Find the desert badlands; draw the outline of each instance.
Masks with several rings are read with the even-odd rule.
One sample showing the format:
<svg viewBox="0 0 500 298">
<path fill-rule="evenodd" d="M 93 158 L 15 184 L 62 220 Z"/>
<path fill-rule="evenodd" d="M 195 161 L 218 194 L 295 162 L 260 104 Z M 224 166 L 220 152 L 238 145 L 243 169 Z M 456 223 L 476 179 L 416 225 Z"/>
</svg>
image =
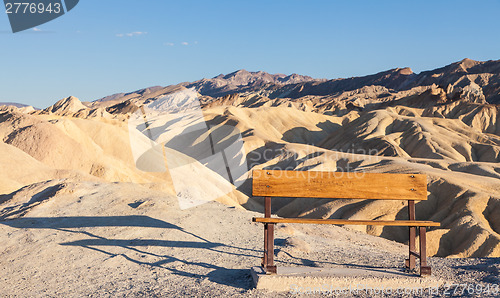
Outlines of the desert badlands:
<svg viewBox="0 0 500 298">
<path fill-rule="evenodd" d="M 387 173 L 415 173 L 428 175 L 428 200 L 416 204 L 417 219 L 439 221 L 442 227 L 429 229 L 428 253 L 434 276 L 448 284 L 465 284 L 498 289 L 500 280 L 500 61 L 481 62 L 465 59 L 441 68 L 416 74 L 408 68 L 395 69 L 363 77 L 327 80 L 293 74 L 288 76 L 241 70 L 227 75 L 164 87 L 156 86 L 128 93 L 115 94 L 92 102 L 82 102 L 74 97 L 65 98 L 45 109 L 5 104 L 0 107 L 0 296 L 256 296 L 291 296 L 292 292 L 270 292 L 254 289 L 249 269 L 259 264 L 262 251 L 262 227 L 250 220 L 263 212 L 263 200 L 251 196 L 251 169 L 274 169 Z M 401 268 L 407 252 L 408 233 L 405 227 L 359 226 L 341 227 L 285 224 L 277 226 L 276 251 L 278 266 Z M 407 207 L 400 201 L 281 198 L 275 200 L 273 212 L 276 216 L 343 219 L 406 219 Z M 143 107 L 167 110 L 188 106 L 199 118 L 154 118 Z M 228 178 L 215 168 L 219 165 L 203 147 L 204 143 L 225 148 L 223 170 L 231 167 Z M 194 94 L 195 102 L 189 102 L 179 94 Z M 500 295 L 486 291 L 481 296 Z M 136 136 L 134 131 L 151 133 Z"/>
</svg>

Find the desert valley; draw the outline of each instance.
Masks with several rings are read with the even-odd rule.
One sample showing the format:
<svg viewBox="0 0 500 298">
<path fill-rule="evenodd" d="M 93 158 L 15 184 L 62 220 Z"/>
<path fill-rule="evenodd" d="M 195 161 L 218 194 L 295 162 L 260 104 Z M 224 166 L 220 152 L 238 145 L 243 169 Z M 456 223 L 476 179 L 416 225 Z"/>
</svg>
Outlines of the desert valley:
<svg viewBox="0 0 500 298">
<path fill-rule="evenodd" d="M 231 295 L 266 296 L 265 292 L 253 290 L 248 269 L 259 264 L 262 250 L 262 227 L 250 220 L 264 211 L 262 198 L 251 196 L 251 169 L 285 169 L 301 171 L 339 171 L 381 173 L 415 173 L 428 175 L 428 200 L 416 204 L 416 218 L 440 222 L 442 226 L 428 231 L 428 253 L 436 269 L 434 275 L 449 281 L 499 285 L 500 279 L 500 60 L 483 62 L 465 59 L 438 69 L 416 73 L 409 68 L 399 68 L 361 77 L 327 80 L 294 74 L 286 75 L 240 70 L 227 75 L 169 86 L 155 86 L 132 92 L 115 94 L 90 102 L 82 102 L 71 95 L 44 109 L 10 103 L 0 104 L 0 270 L 0 295 L 54 296 L 151 295 Z M 145 106 L 151 106 L 186 90 L 197 94 L 200 111 L 211 133 L 230 125 L 240 132 L 243 156 L 238 159 L 245 169 L 229 191 L 220 191 L 217 173 L 203 170 L 200 162 L 174 178 L 166 171 L 146 171 L 137 164 L 128 121 Z M 362 226 L 296 226 L 287 224 L 278 226 L 276 243 L 277 265 L 308 266 L 357 266 L 376 265 L 389 268 L 401 266 L 407 250 L 408 234 L 406 227 Z M 407 206 L 402 201 L 281 198 L 273 203 L 273 214 L 285 217 L 394 220 L 407 218 Z M 209 202 L 188 208 L 180 208 L 175 180 L 188 184 L 198 179 L 205 185 L 196 192 L 181 194 L 196 201 L 210 196 Z M 208 134 L 200 134 L 192 142 L 176 150 L 187 155 L 189 148 L 208 140 Z M 149 123 L 153 128 L 168 127 L 168 123 Z"/>
</svg>

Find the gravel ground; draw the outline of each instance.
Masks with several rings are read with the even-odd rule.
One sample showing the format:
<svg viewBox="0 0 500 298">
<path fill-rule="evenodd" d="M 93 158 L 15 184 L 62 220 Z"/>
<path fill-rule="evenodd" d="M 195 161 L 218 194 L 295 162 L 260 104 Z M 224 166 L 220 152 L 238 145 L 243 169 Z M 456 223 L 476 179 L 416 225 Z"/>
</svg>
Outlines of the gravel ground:
<svg viewBox="0 0 500 298">
<path fill-rule="evenodd" d="M 19 192 L 16 197 L 1 204 L 0 238 L 0 297 L 33 296 L 70 297 L 79 296 L 102 297 L 179 297 L 183 296 L 198 297 L 287 297 L 296 296 L 293 292 L 276 293 L 254 289 L 249 269 L 261 263 L 263 230 L 261 224 L 251 223 L 251 218 L 259 214 L 213 202 L 183 211 L 175 207 L 175 199 L 129 184 L 66 183 L 49 199 L 34 203 L 32 196 Z M 352 267 L 357 268 L 398 268 L 402 270 L 407 251 L 405 245 L 337 226 L 293 225 L 279 225 L 276 232 L 276 260 L 278 266 Z M 498 289 L 500 264 L 500 259 L 452 259 L 430 258 L 433 274 L 451 284 L 464 284 L 469 287 L 479 285 L 483 288 Z M 325 293 L 308 294 L 302 293 L 297 296 L 345 296 L 345 294 Z M 357 297 L 385 296 L 375 294 L 357 293 Z M 467 289 L 463 294 L 475 297 L 479 286 L 469 295 Z M 441 287 L 437 296 L 445 294 L 446 287 Z M 500 296 L 482 293 L 478 296 Z M 456 287 L 447 290 L 452 294 Z"/>
</svg>

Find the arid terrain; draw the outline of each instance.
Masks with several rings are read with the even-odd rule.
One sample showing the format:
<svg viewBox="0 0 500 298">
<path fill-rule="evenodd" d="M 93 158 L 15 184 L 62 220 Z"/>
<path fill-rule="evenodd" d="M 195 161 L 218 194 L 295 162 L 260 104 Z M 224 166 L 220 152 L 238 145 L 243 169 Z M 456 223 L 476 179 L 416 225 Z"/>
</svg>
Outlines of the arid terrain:
<svg viewBox="0 0 500 298">
<path fill-rule="evenodd" d="M 128 93 L 115 94 L 90 102 L 82 102 L 74 97 L 65 98 L 44 109 L 8 104 L 0 106 L 0 268 L 4 273 L 0 279 L 0 295 L 30 296 L 175 295 L 234 295 L 265 296 L 269 293 L 253 290 L 248 269 L 260 263 L 263 228 L 250 219 L 263 211 L 263 200 L 251 196 L 251 169 L 273 168 L 300 170 L 427 174 L 429 199 L 416 204 L 416 219 L 438 221 L 442 227 L 429 229 L 428 251 L 437 276 L 452 282 L 499 284 L 500 254 L 500 61 L 481 62 L 465 59 L 445 67 L 416 74 L 408 68 L 395 69 L 363 77 L 328 80 L 293 74 L 287 76 L 241 70 L 230 74 L 166 87 L 156 86 Z M 177 171 L 175 177 L 167 171 L 144 171 L 136 159 L 129 121 L 145 105 L 180 104 L 164 100 L 187 90 L 196 93 L 203 118 L 212 134 L 229 126 L 240 132 L 243 156 L 237 157 L 249 172 L 234 179 L 238 182 L 227 192 L 217 174 L 203 169 L 203 164 L 194 162 L 190 171 Z M 407 228 L 374 226 L 326 227 L 294 226 L 279 226 L 276 243 L 278 264 L 317 266 L 376 266 L 384 268 L 401 267 L 406 252 Z M 406 219 L 407 206 L 399 201 L 281 198 L 274 201 L 273 212 L 276 216 L 351 219 Z M 179 209 L 177 180 L 188 186 L 196 180 L 205 186 L 197 192 L 181 194 L 195 200 L 211 197 L 217 201 L 184 210 Z M 200 134 L 179 151 L 188 161 L 189 149 L 209 140 L 208 134 Z M 148 130 L 164 128 L 169 124 L 156 119 L 145 124 Z M 159 132 L 156 138 L 167 145 L 166 134 Z"/>
</svg>

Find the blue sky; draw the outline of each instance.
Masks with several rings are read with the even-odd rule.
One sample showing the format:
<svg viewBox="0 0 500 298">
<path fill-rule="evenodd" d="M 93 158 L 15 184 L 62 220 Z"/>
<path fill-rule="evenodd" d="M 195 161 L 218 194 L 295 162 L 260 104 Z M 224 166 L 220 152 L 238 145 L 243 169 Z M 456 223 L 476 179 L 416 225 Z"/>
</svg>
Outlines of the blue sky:
<svg viewBox="0 0 500 298">
<path fill-rule="evenodd" d="M 118 92 L 127 92 L 154 85 L 166 85 L 207 78 L 241 69 L 252 71 L 262 70 L 272 73 L 298 73 L 320 78 L 334 78 L 366 75 L 397 67 L 410 67 L 416 72 L 440 67 L 467 57 L 476 60 L 500 59 L 499 21 L 500 0 L 470 1 L 274 1 L 247 1 L 81 0 L 77 7 L 62 17 L 31 30 L 12 34 L 6 14 L 0 16 L 0 52 L 2 59 L 0 78 L 0 101 L 20 102 L 42 108 L 50 105 L 61 98 L 73 95 L 85 102 Z"/>
</svg>

